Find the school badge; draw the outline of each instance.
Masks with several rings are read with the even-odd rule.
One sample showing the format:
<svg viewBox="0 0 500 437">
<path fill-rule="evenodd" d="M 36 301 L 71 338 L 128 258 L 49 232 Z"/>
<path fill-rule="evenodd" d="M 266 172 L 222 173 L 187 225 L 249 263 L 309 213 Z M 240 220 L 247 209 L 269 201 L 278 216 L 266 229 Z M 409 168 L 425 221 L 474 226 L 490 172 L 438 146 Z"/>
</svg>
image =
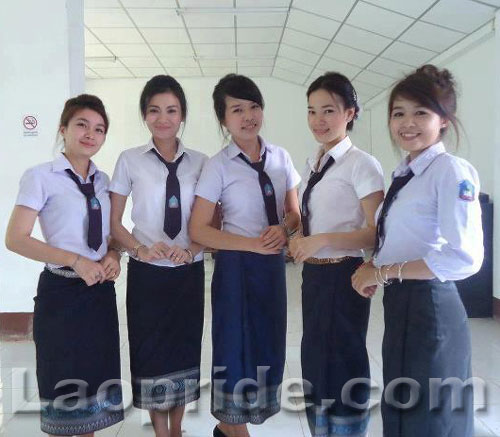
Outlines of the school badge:
<svg viewBox="0 0 500 437">
<path fill-rule="evenodd" d="M 92 210 L 99 210 L 100 208 L 100 204 L 97 198 L 96 197 L 92 197 L 90 200 L 90 206 Z"/>
<path fill-rule="evenodd" d="M 174 195 L 169 199 L 168 203 L 168 207 L 173 209 L 178 208 L 179 208 L 179 202 L 176 196 Z"/>
<path fill-rule="evenodd" d="M 269 184 L 265 184 L 264 188 L 264 192 L 266 196 L 272 196 L 274 192 L 273 189 L 273 187 Z"/>
<path fill-rule="evenodd" d="M 475 200 L 475 188 L 473 184 L 468 180 L 464 180 L 459 183 L 459 198 L 466 201 L 471 201 Z"/>
</svg>

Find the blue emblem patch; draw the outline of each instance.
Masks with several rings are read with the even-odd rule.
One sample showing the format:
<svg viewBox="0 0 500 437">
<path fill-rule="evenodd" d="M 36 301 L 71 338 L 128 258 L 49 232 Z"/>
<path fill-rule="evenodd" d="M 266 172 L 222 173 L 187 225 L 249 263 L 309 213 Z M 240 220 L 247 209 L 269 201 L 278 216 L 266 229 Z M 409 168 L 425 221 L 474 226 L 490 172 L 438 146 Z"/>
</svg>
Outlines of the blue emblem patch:
<svg viewBox="0 0 500 437">
<path fill-rule="evenodd" d="M 179 202 L 176 196 L 172 196 L 169 200 L 168 203 L 168 207 L 171 208 L 179 208 Z"/>
<path fill-rule="evenodd" d="M 90 206 L 92 210 L 99 210 L 100 208 L 100 204 L 97 198 L 96 197 L 92 197 L 90 201 Z"/>
<path fill-rule="evenodd" d="M 459 183 L 459 198 L 466 201 L 471 201 L 475 200 L 475 188 L 473 184 L 468 180 L 464 180 Z"/>
<path fill-rule="evenodd" d="M 272 196 L 273 194 L 273 187 L 269 184 L 265 184 L 264 188 L 264 192 L 266 196 Z"/>
</svg>

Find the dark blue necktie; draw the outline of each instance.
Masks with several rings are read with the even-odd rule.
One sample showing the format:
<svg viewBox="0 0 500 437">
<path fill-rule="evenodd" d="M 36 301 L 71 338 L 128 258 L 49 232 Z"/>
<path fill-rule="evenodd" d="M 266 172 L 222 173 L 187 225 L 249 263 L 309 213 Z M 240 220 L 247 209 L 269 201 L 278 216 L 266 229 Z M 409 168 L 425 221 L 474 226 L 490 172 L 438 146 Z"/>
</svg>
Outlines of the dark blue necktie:
<svg viewBox="0 0 500 437">
<path fill-rule="evenodd" d="M 315 172 L 311 171 L 309 180 L 306 188 L 304 191 L 302 198 L 301 217 L 303 232 L 303 236 L 309 236 L 310 234 L 309 211 L 308 204 L 310 197 L 311 192 L 314 187 L 323 177 L 326 172 L 335 162 L 334 158 L 330 156 L 327 161 L 323 167 L 320 172 Z"/>
<path fill-rule="evenodd" d="M 182 220 L 181 207 L 180 184 L 176 173 L 179 165 L 184 157 L 184 152 L 175 162 L 168 162 L 154 149 L 152 149 L 155 154 L 162 163 L 167 167 L 168 173 L 166 184 L 166 199 L 165 204 L 164 231 L 170 239 L 174 239 L 179 233 L 181 229 Z"/>
<path fill-rule="evenodd" d="M 273 185 L 271 180 L 267 173 L 264 170 L 267 150 L 262 156 L 261 161 L 253 163 L 249 161 L 247 157 L 242 153 L 239 154 L 239 157 L 255 170 L 258 174 L 258 179 L 265 206 L 268 222 L 270 226 L 279 224 L 277 213 L 276 199 Z"/>
<path fill-rule="evenodd" d="M 99 201 L 95 195 L 94 183 L 95 173 L 90 178 L 91 182 L 82 184 L 76 174 L 70 169 L 66 169 L 66 171 L 70 177 L 74 180 L 80 190 L 84 195 L 86 199 L 89 221 L 87 237 L 88 246 L 92 249 L 96 251 L 98 250 L 102 243 L 102 219 L 101 206 Z"/>
</svg>

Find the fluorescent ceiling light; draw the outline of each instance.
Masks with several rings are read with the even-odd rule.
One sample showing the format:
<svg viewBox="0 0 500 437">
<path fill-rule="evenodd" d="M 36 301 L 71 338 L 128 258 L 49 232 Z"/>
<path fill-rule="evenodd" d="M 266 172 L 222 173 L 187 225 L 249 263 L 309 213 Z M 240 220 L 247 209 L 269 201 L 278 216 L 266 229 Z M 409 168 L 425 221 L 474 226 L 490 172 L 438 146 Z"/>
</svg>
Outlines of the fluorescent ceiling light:
<svg viewBox="0 0 500 437">
<path fill-rule="evenodd" d="M 117 57 L 115 56 L 93 56 L 89 57 L 85 57 L 85 61 L 100 62 L 115 62 L 117 61 Z"/>
<path fill-rule="evenodd" d="M 212 7 L 214 8 L 176 8 L 177 15 L 202 14 L 208 14 L 212 13 L 223 14 L 234 14 L 236 15 L 248 13 L 287 13 L 289 9 L 288 7 L 256 7 L 234 8 Z"/>
</svg>

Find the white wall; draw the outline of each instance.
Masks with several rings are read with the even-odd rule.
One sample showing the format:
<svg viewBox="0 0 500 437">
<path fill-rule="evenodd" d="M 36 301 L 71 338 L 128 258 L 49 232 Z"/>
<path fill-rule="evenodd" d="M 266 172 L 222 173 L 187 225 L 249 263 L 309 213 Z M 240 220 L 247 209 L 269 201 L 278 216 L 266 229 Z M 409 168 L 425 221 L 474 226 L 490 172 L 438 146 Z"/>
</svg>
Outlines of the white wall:
<svg viewBox="0 0 500 437">
<path fill-rule="evenodd" d="M 3 243 L 8 220 L 14 204 L 20 177 L 26 168 L 51 159 L 58 118 L 65 100 L 69 97 L 71 85 L 79 93 L 83 88 L 83 80 L 78 81 L 78 76 L 71 73 L 69 67 L 69 43 L 79 32 L 83 50 L 83 23 L 68 30 L 68 16 L 83 13 L 83 2 L 78 0 L 67 0 L 71 2 L 70 9 L 66 9 L 66 0 L 53 0 L 46 2 L 35 0 L 26 0 L 22 2 L 0 2 L 0 39 L 1 43 L 0 60 L 0 129 L 2 136 L 0 156 L 0 312 L 32 312 L 37 279 L 42 267 L 41 263 L 30 261 L 7 251 Z M 28 137 L 23 136 L 22 119 L 27 114 L 36 115 L 38 119 L 38 136 Z"/>
<path fill-rule="evenodd" d="M 272 78 L 256 78 L 255 81 L 263 94 L 265 102 L 264 125 L 261 133 L 268 141 L 286 148 L 290 153 L 298 170 L 302 170 L 306 157 L 315 150 L 316 144 L 307 126 L 307 106 L 304 87 L 299 86 Z M 139 110 L 139 97 L 146 80 L 139 79 L 105 80 L 87 80 L 86 91 L 97 95 L 103 100 L 110 117 L 110 128 L 105 145 L 95 160 L 103 169 L 111 174 L 118 155 L 122 150 L 142 144 L 149 140 L 149 132 L 142 122 Z M 188 104 L 188 113 L 186 126 L 182 138 L 186 145 L 212 156 L 223 147 L 224 141 L 215 118 L 211 95 L 218 78 L 179 78 L 185 92 Z"/>
<path fill-rule="evenodd" d="M 500 189 L 494 180 L 495 176 L 500 170 L 499 165 L 495 165 L 495 159 L 496 149 L 500 144 L 495 140 L 496 130 L 499 129 L 495 120 L 497 109 L 500 105 L 496 89 L 500 86 L 494 60 L 495 53 L 498 53 L 499 47 L 493 33 L 491 33 L 450 61 L 438 64 L 449 69 L 456 79 L 459 93 L 458 114 L 465 132 L 461 137 L 460 143 L 456 154 L 465 158 L 471 162 L 479 172 L 481 183 L 481 191 L 493 196 L 500 197 Z M 369 130 L 373 153 L 383 166 L 387 183 L 389 183 L 391 172 L 402 157 L 392 146 L 387 127 L 387 105 L 388 99 L 386 94 L 384 98 L 369 108 L 370 117 L 365 117 L 362 121 L 362 130 Z M 500 234 L 497 221 L 494 243 L 497 254 L 500 254 Z M 500 299 L 500 274 L 495 275 L 494 295 Z M 455 152 L 454 140 L 450 139 L 448 146 L 450 151 Z M 500 263 L 496 262 L 496 272 L 500 267 Z M 372 126 L 366 126 L 370 121 Z"/>
</svg>

